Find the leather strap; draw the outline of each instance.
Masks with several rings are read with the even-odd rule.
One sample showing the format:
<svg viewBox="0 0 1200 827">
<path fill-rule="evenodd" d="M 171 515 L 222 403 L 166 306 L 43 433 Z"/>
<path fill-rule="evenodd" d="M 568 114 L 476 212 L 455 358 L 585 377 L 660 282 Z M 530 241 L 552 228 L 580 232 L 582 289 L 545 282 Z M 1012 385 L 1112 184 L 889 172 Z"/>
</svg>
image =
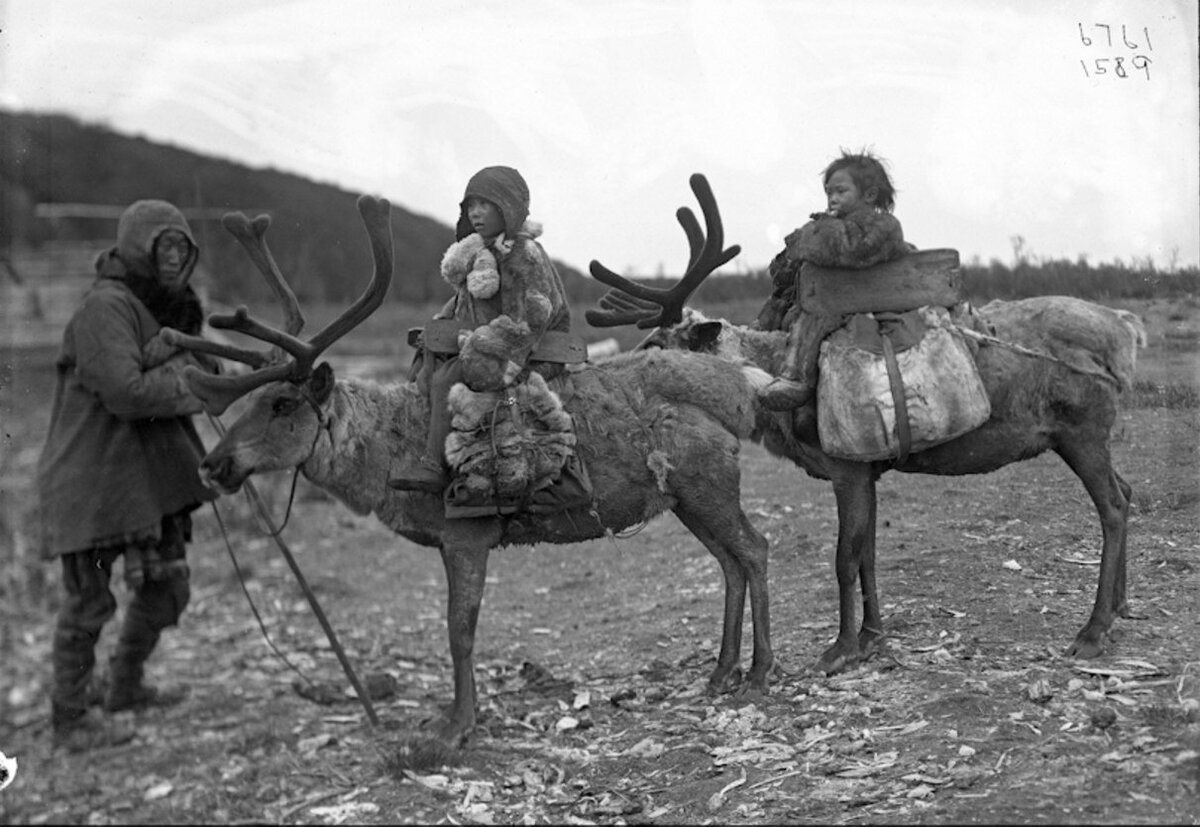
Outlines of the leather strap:
<svg viewBox="0 0 1200 827">
<path fill-rule="evenodd" d="M 458 337 L 460 332 L 470 332 L 471 328 L 462 328 L 456 319 L 432 319 L 422 328 L 413 328 L 408 331 L 408 344 L 415 347 L 423 342 L 424 347 L 431 352 L 441 354 L 455 354 L 459 352 Z M 587 361 L 587 346 L 582 339 L 567 332 L 555 331 L 545 331 L 530 360 L 566 364 L 579 364 Z"/>
<path fill-rule="evenodd" d="M 885 334 L 882 338 L 883 354 L 888 375 L 891 394 L 893 399 L 896 417 L 896 429 L 899 446 L 899 454 L 895 461 L 896 464 L 901 464 L 906 460 L 911 448 L 911 428 L 906 403 L 903 383 L 896 358 L 895 350 L 889 336 Z"/>
</svg>

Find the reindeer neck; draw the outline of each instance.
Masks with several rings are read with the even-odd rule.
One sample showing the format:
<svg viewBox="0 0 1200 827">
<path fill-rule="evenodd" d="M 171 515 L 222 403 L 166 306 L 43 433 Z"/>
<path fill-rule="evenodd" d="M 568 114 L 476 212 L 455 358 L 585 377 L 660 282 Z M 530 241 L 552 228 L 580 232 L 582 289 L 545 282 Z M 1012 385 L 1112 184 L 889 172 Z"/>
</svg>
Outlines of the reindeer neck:
<svg viewBox="0 0 1200 827">
<path fill-rule="evenodd" d="M 400 511 L 400 499 L 386 485 L 392 467 L 402 454 L 421 451 L 427 435 L 428 405 L 413 382 L 383 384 L 352 377 L 338 379 L 323 410 L 326 420 L 323 431 L 317 438 L 312 455 L 301 468 L 306 478 L 344 503 L 358 514 L 375 513 L 386 525 L 404 534 L 423 531 L 423 526 L 414 526 L 409 516 Z"/>
<path fill-rule="evenodd" d="M 787 335 L 786 331 L 762 331 L 747 327 L 738 326 L 732 330 L 738 342 L 741 356 L 753 364 L 771 373 L 777 373 L 781 366 L 782 356 Z"/>
</svg>

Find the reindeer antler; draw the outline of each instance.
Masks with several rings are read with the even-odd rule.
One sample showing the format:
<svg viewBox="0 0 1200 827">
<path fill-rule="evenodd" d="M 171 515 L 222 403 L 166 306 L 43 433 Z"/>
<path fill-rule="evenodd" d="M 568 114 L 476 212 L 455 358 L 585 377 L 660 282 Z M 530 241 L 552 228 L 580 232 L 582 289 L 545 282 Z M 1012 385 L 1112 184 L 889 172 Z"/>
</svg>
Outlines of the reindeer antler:
<svg viewBox="0 0 1200 827">
<path fill-rule="evenodd" d="M 723 250 L 723 226 L 714 195 L 705 177 L 698 173 L 690 177 L 690 185 L 700 204 L 708 232 L 707 239 L 690 207 L 681 207 L 675 214 L 687 236 L 690 254 L 687 269 L 678 283 L 670 289 L 654 288 L 634 282 L 619 275 L 593 260 L 588 268 L 594 278 L 612 288 L 599 301 L 601 310 L 587 310 L 584 317 L 594 327 L 610 327 L 635 323 L 641 329 L 673 325 L 681 321 L 683 307 L 690 296 L 703 280 L 715 270 L 739 254 L 741 246 L 735 245 Z"/>
<path fill-rule="evenodd" d="M 251 365 L 256 370 L 237 376 L 216 376 L 194 369 L 187 371 L 188 383 L 210 413 L 220 414 L 234 401 L 257 387 L 276 380 L 303 381 L 310 376 L 317 358 L 322 352 L 364 320 L 380 306 L 390 285 L 393 270 L 390 207 L 388 200 L 361 196 L 357 204 L 371 244 L 375 268 L 371 281 L 362 295 L 347 309 L 306 342 L 298 338 L 304 319 L 295 295 L 280 272 L 266 243 L 265 234 L 270 224 L 270 216 L 262 215 L 251 221 L 240 213 L 225 214 L 222 223 L 244 247 L 284 307 L 285 323 L 284 331 L 274 328 L 252 317 L 244 305 L 228 315 L 213 314 L 207 321 L 213 328 L 232 330 L 274 345 L 278 352 L 262 353 L 187 335 L 168 329 L 162 334 L 168 342 L 184 348 L 213 354 Z"/>
</svg>

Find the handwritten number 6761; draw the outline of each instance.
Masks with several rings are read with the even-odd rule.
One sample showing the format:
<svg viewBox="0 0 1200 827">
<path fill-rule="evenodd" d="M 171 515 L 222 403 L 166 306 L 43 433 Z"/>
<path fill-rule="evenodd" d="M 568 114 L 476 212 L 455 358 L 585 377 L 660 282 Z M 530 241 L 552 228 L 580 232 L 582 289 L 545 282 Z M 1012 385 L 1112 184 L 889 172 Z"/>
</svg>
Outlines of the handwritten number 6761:
<svg viewBox="0 0 1200 827">
<path fill-rule="evenodd" d="M 1096 23 L 1092 26 L 1097 29 L 1104 29 L 1108 47 L 1112 47 L 1113 43 L 1112 32 L 1112 25 Z M 1126 47 L 1132 50 L 1140 48 L 1138 44 L 1130 41 L 1127 36 L 1126 25 L 1122 24 L 1120 28 L 1121 32 L 1121 39 Z M 1084 46 L 1089 46 L 1093 45 L 1093 39 L 1085 34 L 1083 24 L 1079 21 L 1078 26 L 1081 40 Z M 1147 26 L 1142 28 L 1147 50 L 1153 50 Z"/>
</svg>

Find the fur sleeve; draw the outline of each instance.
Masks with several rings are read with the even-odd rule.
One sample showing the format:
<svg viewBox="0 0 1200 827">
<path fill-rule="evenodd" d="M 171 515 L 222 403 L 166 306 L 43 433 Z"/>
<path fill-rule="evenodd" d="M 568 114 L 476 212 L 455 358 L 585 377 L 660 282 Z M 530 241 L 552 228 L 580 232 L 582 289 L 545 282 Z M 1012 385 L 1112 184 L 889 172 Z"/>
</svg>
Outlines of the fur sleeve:
<svg viewBox="0 0 1200 827">
<path fill-rule="evenodd" d="M 545 332 L 560 321 L 566 310 L 566 299 L 558 273 L 542 247 L 531 239 L 521 238 L 501 264 L 502 277 L 503 313 L 515 321 L 527 323 L 535 346 Z"/>
<path fill-rule="evenodd" d="M 490 323 L 476 328 L 468 337 L 461 352 L 465 382 L 474 390 L 490 389 L 492 385 L 505 386 L 512 380 L 515 371 L 525 366 L 547 330 L 569 330 L 569 310 L 559 275 L 542 247 L 530 238 L 522 237 L 500 261 L 501 287 L 501 314 Z"/>
<path fill-rule="evenodd" d="M 861 269 L 900 257 L 908 251 L 899 221 L 889 213 L 861 210 L 843 218 L 823 216 L 806 224 L 797 235 L 787 251 L 790 259 L 807 261 L 820 266 Z"/>
</svg>

